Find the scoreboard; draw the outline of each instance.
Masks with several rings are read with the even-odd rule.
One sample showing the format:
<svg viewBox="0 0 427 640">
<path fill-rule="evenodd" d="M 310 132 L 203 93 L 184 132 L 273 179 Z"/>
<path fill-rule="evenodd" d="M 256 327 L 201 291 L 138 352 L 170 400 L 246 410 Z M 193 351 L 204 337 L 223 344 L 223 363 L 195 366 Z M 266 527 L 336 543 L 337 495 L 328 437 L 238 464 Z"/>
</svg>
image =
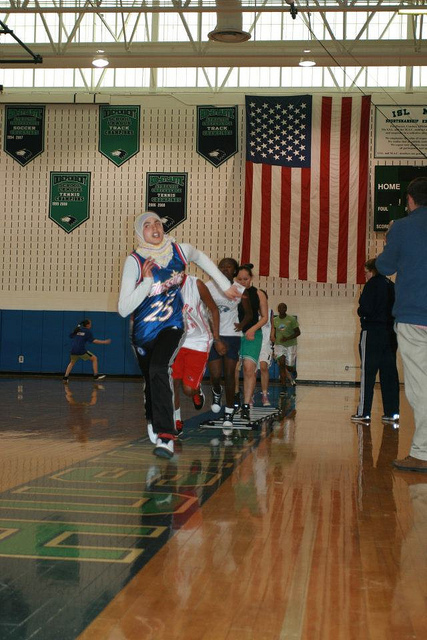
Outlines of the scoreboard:
<svg viewBox="0 0 427 640">
<path fill-rule="evenodd" d="M 374 191 L 374 231 L 381 232 L 387 231 L 390 221 L 407 216 L 406 203 L 406 190 L 408 185 L 414 178 L 427 176 L 427 167 L 419 166 L 397 166 L 388 165 L 386 166 L 375 166 Z"/>
</svg>

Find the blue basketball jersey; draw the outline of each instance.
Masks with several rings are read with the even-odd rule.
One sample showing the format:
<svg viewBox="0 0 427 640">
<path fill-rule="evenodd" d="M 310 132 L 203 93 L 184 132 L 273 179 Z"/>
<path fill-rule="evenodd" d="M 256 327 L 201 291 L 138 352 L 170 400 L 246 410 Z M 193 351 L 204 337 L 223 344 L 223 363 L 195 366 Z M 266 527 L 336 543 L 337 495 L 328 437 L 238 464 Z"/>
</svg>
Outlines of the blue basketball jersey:
<svg viewBox="0 0 427 640">
<path fill-rule="evenodd" d="M 133 313 L 131 328 L 133 345 L 142 346 L 156 338 L 160 331 L 167 328 L 175 327 L 180 329 L 184 328 L 183 311 L 183 305 L 180 286 L 184 277 L 184 270 L 187 263 L 178 245 L 173 242 L 173 256 L 166 267 L 160 267 L 156 266 L 152 269 L 153 281 L 149 294 Z M 145 259 L 134 251 L 131 255 L 136 259 L 139 265 L 139 271 L 142 275 L 142 269 Z M 143 279 L 141 274 L 137 284 Z"/>
</svg>

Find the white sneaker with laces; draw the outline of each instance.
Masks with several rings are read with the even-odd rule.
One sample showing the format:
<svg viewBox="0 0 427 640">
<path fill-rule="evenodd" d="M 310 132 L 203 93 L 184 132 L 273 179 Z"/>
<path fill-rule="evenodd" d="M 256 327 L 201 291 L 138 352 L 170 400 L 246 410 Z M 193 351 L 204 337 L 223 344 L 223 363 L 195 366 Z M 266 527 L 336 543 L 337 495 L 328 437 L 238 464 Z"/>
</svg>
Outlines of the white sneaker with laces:
<svg viewBox="0 0 427 640">
<path fill-rule="evenodd" d="M 221 403 L 222 387 L 219 393 L 215 392 L 212 388 L 212 399 L 211 410 L 215 413 L 219 413 L 221 409 Z"/>
</svg>

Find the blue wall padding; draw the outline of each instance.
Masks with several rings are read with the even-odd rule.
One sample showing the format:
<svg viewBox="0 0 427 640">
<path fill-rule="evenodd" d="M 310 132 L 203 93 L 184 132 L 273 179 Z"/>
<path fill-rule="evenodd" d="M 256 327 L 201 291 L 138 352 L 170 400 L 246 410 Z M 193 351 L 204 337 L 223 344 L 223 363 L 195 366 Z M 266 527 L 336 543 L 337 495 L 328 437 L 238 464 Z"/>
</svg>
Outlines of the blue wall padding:
<svg viewBox="0 0 427 640">
<path fill-rule="evenodd" d="M 0 314 L 0 372 L 54 373 L 64 373 L 70 358 L 71 339 L 69 335 L 78 323 L 87 318 L 92 319 L 92 332 L 97 339 L 111 338 L 111 345 L 88 345 L 88 349 L 96 355 L 100 372 L 112 375 L 141 375 L 129 338 L 129 318 L 123 318 L 114 312 L 72 311 L 46 311 L 2 310 Z M 92 365 L 90 361 L 84 362 L 80 360 L 74 365 L 73 374 L 92 374 Z M 271 379 L 278 379 L 278 367 L 274 361 L 270 368 Z M 24 356 L 24 363 L 19 363 L 19 356 Z"/>
</svg>

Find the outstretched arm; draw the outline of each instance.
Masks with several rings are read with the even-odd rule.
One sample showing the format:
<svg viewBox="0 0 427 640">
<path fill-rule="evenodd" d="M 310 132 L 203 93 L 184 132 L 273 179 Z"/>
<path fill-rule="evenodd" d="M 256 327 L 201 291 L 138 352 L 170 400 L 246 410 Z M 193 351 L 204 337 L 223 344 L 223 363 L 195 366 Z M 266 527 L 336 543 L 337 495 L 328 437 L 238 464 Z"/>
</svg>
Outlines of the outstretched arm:
<svg viewBox="0 0 427 640">
<path fill-rule="evenodd" d="M 216 266 L 209 257 L 201 251 L 189 244 L 183 243 L 180 246 L 188 262 L 193 262 L 199 266 L 203 270 L 214 280 L 223 291 L 226 297 L 232 299 L 239 298 L 241 297 L 241 293 L 234 283 L 232 286 L 229 281 Z"/>
</svg>

